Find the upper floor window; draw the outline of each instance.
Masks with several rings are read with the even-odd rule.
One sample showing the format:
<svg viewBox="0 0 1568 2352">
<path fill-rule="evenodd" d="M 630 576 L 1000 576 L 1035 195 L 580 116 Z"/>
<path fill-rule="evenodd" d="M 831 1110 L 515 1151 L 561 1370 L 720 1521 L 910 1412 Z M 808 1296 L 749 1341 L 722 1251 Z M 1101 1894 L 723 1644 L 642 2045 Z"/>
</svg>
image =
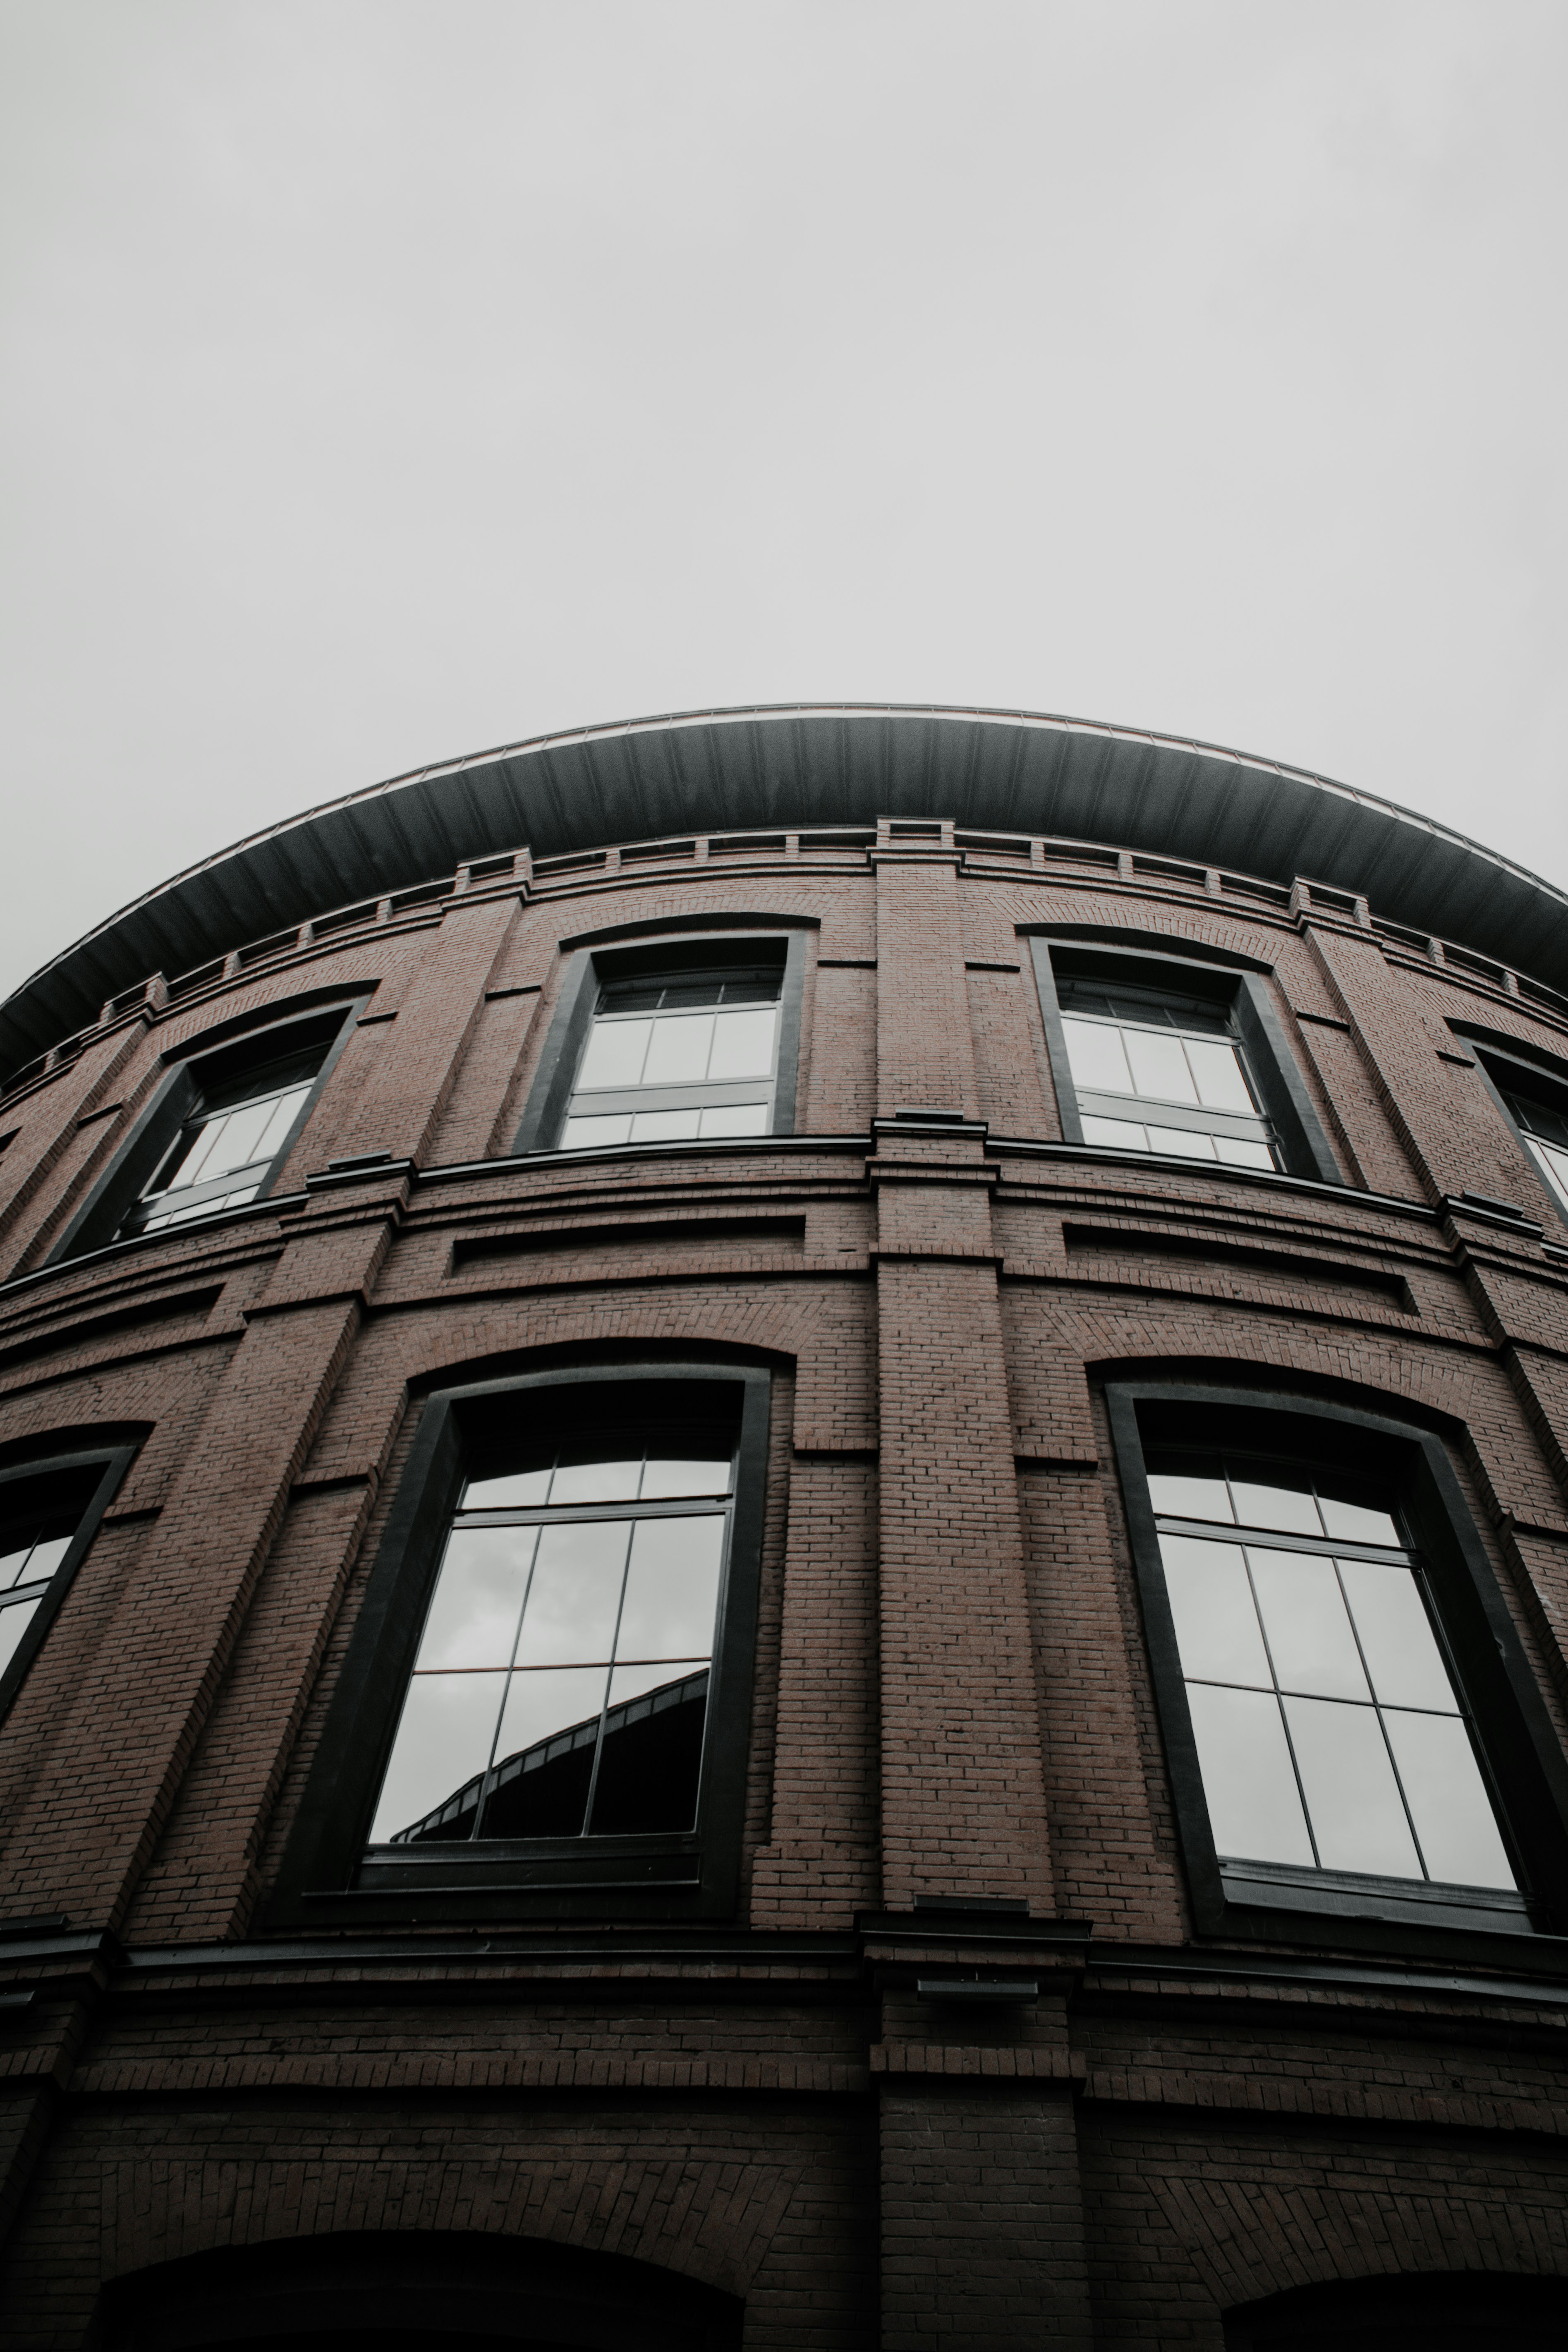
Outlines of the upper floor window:
<svg viewBox="0 0 1568 2352">
<path fill-rule="evenodd" d="M 22 1681 L 130 1459 L 131 1448 L 115 1446 L 93 1453 L 74 1453 L 24 1464 L 0 1473 L 0 1708 L 8 1703 Z"/>
<path fill-rule="evenodd" d="M 58 1259 L 243 1208 L 266 1197 L 293 1147 L 363 1004 L 361 999 L 273 1020 L 219 1043 L 192 1042 L 172 1052 L 153 1099 L 83 1202 L 53 1255 Z"/>
<path fill-rule="evenodd" d="M 1261 1171 L 1276 1171 L 1338 1184 L 1343 1179 L 1288 1043 L 1268 986 L 1260 973 L 1131 944 L 1113 947 L 1096 940 L 1043 936 L 1033 939 L 1034 962 L 1065 1141 Z"/>
<path fill-rule="evenodd" d="M 1148 1457 L 1148 1484 L 1215 1843 L 1221 1856 L 1491 1888 L 1517 1886 L 1467 1712 L 1446 1654 L 1418 1553 L 1406 1538 L 1387 1490 L 1321 1470 L 1217 1454 L 1154 1451 Z"/>
<path fill-rule="evenodd" d="M 771 1129 L 783 970 L 776 964 L 609 980 L 600 990 L 560 1140 L 565 1150 L 646 1141 L 760 1135 Z"/>
<path fill-rule="evenodd" d="M 1283 1164 L 1271 1124 L 1264 1116 L 1226 1009 L 1210 1002 L 1150 987 L 1107 985 L 1079 975 L 1067 975 L 1058 983 L 1062 1022 L 1085 1141 L 1220 1161 L 1232 1165 L 1272 1169 Z"/>
<path fill-rule="evenodd" d="M 255 1198 L 293 1133 L 331 1041 L 320 1040 L 236 1073 L 205 1076 L 199 1064 L 193 1075 L 197 1097 L 167 1152 L 123 1222 L 123 1234 L 147 1232 L 244 1204 Z"/>
<path fill-rule="evenodd" d="M 352 1918 L 406 1916 L 412 1900 L 458 1917 L 511 1901 L 560 1916 L 626 1910 L 668 1917 L 721 1916 L 733 1900 L 745 1771 L 769 1386 L 765 1371 L 668 1364 L 624 1372 L 541 1375 L 448 1391 L 430 1399 L 363 1606 L 284 1870 L 283 1916 Z"/>
<path fill-rule="evenodd" d="M 783 934 L 736 933 L 578 949 L 566 968 L 516 1138 L 515 1151 L 612 1150 L 647 1145 L 714 1144 L 793 1132 L 807 933 L 797 929 Z"/>
<path fill-rule="evenodd" d="M 1545 1069 L 1492 1050 L 1478 1053 L 1481 1067 L 1557 1206 L 1568 1218 L 1568 1084 Z"/>
</svg>

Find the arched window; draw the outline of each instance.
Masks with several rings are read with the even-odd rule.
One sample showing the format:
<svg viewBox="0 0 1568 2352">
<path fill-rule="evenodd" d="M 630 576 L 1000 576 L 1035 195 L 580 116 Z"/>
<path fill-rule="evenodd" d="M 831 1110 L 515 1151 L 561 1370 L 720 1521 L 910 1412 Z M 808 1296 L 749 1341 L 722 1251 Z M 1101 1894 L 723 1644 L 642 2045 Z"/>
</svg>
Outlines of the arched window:
<svg viewBox="0 0 1568 2352">
<path fill-rule="evenodd" d="M 1196 1905 L 1207 1927 L 1244 1927 L 1247 1915 L 1291 1911 L 1341 1923 L 1383 1921 L 1525 1935 L 1552 1922 L 1568 1863 L 1563 1759 L 1440 1445 L 1433 1436 L 1366 1414 L 1253 1393 L 1129 1382 L 1108 1391 L 1165 1738 Z"/>
<path fill-rule="evenodd" d="M 467 1916 L 475 1902 L 702 1916 L 725 1907 L 732 1889 L 745 1757 L 769 1383 L 763 1371 L 663 1364 L 614 1374 L 600 1369 L 477 1385 L 433 1395 L 376 1563 L 286 1868 L 285 1901 L 321 1919 L 339 1896 L 351 1916 L 425 1898 Z"/>
</svg>

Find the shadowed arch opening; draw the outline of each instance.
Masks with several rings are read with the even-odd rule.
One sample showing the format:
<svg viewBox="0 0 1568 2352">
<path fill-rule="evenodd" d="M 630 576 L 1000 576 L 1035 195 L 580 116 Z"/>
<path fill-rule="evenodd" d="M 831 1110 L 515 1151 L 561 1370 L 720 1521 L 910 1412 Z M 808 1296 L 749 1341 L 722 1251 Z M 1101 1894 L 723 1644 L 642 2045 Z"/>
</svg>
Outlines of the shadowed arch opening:
<svg viewBox="0 0 1568 2352">
<path fill-rule="evenodd" d="M 1333 2283 L 1292 2290 L 1234 2310 L 1225 2319 L 1226 2352 L 1562 2352 L 1568 2344 L 1568 2283 L 1559 2279 L 1478 2273 L 1443 2273 Z"/>
<path fill-rule="evenodd" d="M 527 2347 L 527 2352 L 740 2352 L 744 2307 L 741 2299 L 661 2268 L 625 2257 L 528 2240 L 436 2232 L 355 2232 L 208 2252 L 130 2274 L 105 2287 L 97 2339 L 106 2352 L 207 2352 L 233 2347 L 250 2352 L 484 2352 L 487 2347 Z"/>
</svg>

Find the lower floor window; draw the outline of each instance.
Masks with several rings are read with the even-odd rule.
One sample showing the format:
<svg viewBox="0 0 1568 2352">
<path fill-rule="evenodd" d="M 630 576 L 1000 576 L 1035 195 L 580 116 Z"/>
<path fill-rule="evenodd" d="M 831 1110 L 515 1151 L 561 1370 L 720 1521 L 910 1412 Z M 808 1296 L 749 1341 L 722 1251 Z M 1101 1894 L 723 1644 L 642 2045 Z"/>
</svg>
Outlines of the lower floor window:
<svg viewBox="0 0 1568 2352">
<path fill-rule="evenodd" d="M 1148 1455 L 1148 1486 L 1215 1846 L 1220 1857 L 1500 1890 L 1517 1885 L 1473 1734 L 1435 1618 L 1420 1557 L 1405 1538 L 1392 1495 L 1330 1472 L 1173 1450 Z"/>
<path fill-rule="evenodd" d="M 735 1433 L 721 1424 L 650 1423 L 605 1434 L 536 1437 L 466 1480 L 443 1553 L 371 1829 L 372 1843 L 408 1847 L 483 1840 L 568 1839 L 691 1830 L 695 1823 L 717 1619 L 731 1517 Z"/>
</svg>

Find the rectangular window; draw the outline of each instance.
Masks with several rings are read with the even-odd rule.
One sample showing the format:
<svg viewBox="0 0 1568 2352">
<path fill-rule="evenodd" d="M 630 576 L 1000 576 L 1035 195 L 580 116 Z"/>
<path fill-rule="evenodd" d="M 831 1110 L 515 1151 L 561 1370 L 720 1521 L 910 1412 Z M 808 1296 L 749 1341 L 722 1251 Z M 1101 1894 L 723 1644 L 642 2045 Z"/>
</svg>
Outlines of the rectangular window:
<svg viewBox="0 0 1568 2352">
<path fill-rule="evenodd" d="M 1209 1160 L 1243 1167 L 1274 1169 L 1283 1164 L 1272 1125 L 1262 1113 L 1241 1047 L 1223 1006 L 1171 992 L 1065 975 L 1058 984 L 1062 1023 L 1085 1141 L 1129 1150 Z"/>
<path fill-rule="evenodd" d="M 1435 1620 L 1420 1559 L 1403 1537 L 1388 1494 L 1333 1474 L 1215 1455 L 1151 1452 L 1148 1483 L 1215 1843 L 1219 1856 L 1488 1888 L 1515 1888 L 1517 1882 Z"/>
<path fill-rule="evenodd" d="M 1568 1764 L 1442 1443 L 1432 1433 L 1367 1412 L 1255 1390 L 1128 1381 L 1106 1391 L 1177 1820 L 1196 1923 L 1203 1933 L 1300 1937 L 1408 1950 L 1411 1930 L 1525 1937 L 1555 1925 L 1557 1890 L 1568 1885 Z"/>
<path fill-rule="evenodd" d="M 563 1149 L 763 1134 L 771 1130 L 778 1044 L 782 970 L 775 966 L 614 979 L 602 987 L 580 1061 L 561 1139 Z"/>
<path fill-rule="evenodd" d="M 567 966 L 513 1146 L 517 1153 L 714 1142 L 715 1146 L 793 1132 L 807 934 L 798 928 L 784 935 L 733 933 L 577 949 Z"/>
<path fill-rule="evenodd" d="M 667 1363 L 616 1372 L 560 1372 L 479 1384 L 430 1397 L 365 1594 L 282 1873 L 277 1916 L 295 1921 L 430 1916 L 727 1916 L 738 1881 L 769 1405 L 766 1371 Z"/>
<path fill-rule="evenodd" d="M 194 1075 L 198 1097 L 121 1229 L 124 1235 L 149 1232 L 241 1205 L 254 1200 L 292 1134 L 313 1087 L 331 1040 L 321 1039 L 230 1076 L 216 1076 L 205 1081 L 199 1067 Z"/>
<path fill-rule="evenodd" d="M 1031 944 L 1064 1140 L 1266 1172 L 1276 1171 L 1337 1185 L 1343 1180 L 1261 974 L 1131 944 L 1114 947 L 1076 938 L 1036 937 Z"/>
<path fill-rule="evenodd" d="M 733 1481 L 734 1427 L 679 1423 L 519 1444 L 504 1470 L 467 1480 L 445 1549 L 371 1832 L 371 1841 L 402 1845 L 692 1830 L 695 1822 L 713 1644 Z"/>
<path fill-rule="evenodd" d="M 237 1210 L 264 1199 L 288 1158 L 367 1000 L 363 996 L 349 1003 L 275 1018 L 219 1042 L 205 1038 L 172 1052 L 153 1098 L 87 1197 L 53 1253 L 50 1263 Z"/>
<path fill-rule="evenodd" d="M 130 1447 L 115 1447 L 100 1453 L 67 1455 L 0 1473 L 0 1711 L 8 1704 L 22 1682 L 106 1507 L 132 1459 Z"/>
</svg>

